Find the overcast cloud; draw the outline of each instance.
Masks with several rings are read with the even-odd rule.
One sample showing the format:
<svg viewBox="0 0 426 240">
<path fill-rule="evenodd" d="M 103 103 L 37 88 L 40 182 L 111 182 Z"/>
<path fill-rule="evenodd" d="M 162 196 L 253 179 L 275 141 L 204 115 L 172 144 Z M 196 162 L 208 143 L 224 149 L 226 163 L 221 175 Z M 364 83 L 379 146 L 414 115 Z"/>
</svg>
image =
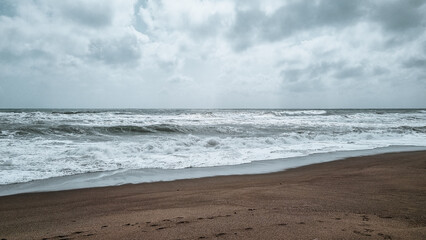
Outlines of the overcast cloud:
<svg viewBox="0 0 426 240">
<path fill-rule="evenodd" d="M 371 1 L 307 0 L 293 1 L 169 0 L 108 1 L 102 0 L 39 0 L 29 1 L 0 0 L 0 108 L 29 107 L 69 107 L 73 108 L 92 107 L 185 108 L 303 108 L 426 107 L 426 0 L 383 0 Z"/>
</svg>

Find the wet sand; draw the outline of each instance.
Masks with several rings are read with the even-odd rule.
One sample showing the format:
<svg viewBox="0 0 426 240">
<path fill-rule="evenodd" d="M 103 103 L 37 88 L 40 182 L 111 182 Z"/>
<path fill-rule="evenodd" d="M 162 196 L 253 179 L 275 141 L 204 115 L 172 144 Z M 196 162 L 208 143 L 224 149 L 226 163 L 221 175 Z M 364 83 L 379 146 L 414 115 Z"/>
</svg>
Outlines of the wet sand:
<svg viewBox="0 0 426 240">
<path fill-rule="evenodd" d="M 217 177 L 119 186 L 43 193 L 34 193 L 0 197 L 0 239 L 204 239 L 426 239 L 426 151 L 419 152 L 394 153 L 348 159 L 311 165 L 276 173 L 252 175 Z"/>
</svg>

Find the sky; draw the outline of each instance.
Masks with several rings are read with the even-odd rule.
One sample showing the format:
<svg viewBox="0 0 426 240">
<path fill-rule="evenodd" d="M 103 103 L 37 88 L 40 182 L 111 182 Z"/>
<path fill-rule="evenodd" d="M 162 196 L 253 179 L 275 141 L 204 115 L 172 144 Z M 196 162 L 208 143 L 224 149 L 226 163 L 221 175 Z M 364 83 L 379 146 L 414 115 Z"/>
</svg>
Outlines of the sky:
<svg viewBox="0 0 426 240">
<path fill-rule="evenodd" d="M 309 0 L 240 0 L 130 0 L 126 1 L 90 0 L 0 0 L 0 108 L 426 108 L 426 0 L 379 0 L 373 1 Z"/>
</svg>

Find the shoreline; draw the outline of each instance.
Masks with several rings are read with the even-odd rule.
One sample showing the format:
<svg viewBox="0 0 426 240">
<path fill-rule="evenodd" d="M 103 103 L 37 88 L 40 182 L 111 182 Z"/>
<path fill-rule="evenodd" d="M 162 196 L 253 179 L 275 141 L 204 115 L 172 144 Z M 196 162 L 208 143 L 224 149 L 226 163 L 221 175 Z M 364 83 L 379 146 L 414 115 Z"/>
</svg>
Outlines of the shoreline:
<svg viewBox="0 0 426 240">
<path fill-rule="evenodd" d="M 388 153 L 313 164 L 272 173 L 208 177 L 204 178 L 103 187 L 40 193 L 27 193 L 0 197 L 0 238 L 11 239 L 214 239 L 366 239 L 422 239 L 426 234 L 426 210 L 424 206 L 426 199 L 426 151 Z"/>
<path fill-rule="evenodd" d="M 133 169 L 86 173 L 74 175 L 56 177 L 31 181 L 29 182 L 0 185 L 0 196 L 7 196 L 16 194 L 36 192 L 48 192 L 77 189 L 114 186 L 118 186 L 128 184 L 135 184 L 155 182 L 166 182 L 185 179 L 196 179 L 208 177 L 239 175 L 246 175 L 272 173 L 314 164 L 346 159 L 347 158 L 368 156 L 386 153 L 418 151 L 425 151 L 426 147 L 422 146 L 389 146 L 380 148 L 356 150 L 349 150 L 332 152 L 318 153 L 303 156 L 299 156 L 287 158 L 266 160 L 259 160 L 237 165 L 230 165 L 176 169 Z"/>
</svg>

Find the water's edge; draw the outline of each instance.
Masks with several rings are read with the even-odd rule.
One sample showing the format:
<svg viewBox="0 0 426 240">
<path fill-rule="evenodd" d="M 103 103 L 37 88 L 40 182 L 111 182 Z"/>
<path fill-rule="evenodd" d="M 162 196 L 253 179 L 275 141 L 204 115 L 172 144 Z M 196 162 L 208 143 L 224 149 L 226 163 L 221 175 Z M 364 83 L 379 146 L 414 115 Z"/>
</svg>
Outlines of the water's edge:
<svg viewBox="0 0 426 240">
<path fill-rule="evenodd" d="M 23 183 L 19 183 L 0 186 L 0 196 L 5 196 L 23 193 L 56 191 L 97 187 L 114 186 L 126 184 L 133 184 L 151 182 L 170 181 L 184 179 L 189 179 L 218 176 L 254 174 L 270 173 L 317 163 L 328 162 L 353 157 L 375 155 L 384 153 L 418 151 L 426 150 L 426 147 L 412 146 L 391 146 L 387 147 L 365 150 L 345 151 L 326 153 L 318 153 L 306 156 L 280 159 L 256 161 L 248 163 L 236 165 L 208 167 L 177 169 L 148 169 L 122 170 L 103 172 L 88 173 L 76 175 L 57 177 Z"/>
</svg>

